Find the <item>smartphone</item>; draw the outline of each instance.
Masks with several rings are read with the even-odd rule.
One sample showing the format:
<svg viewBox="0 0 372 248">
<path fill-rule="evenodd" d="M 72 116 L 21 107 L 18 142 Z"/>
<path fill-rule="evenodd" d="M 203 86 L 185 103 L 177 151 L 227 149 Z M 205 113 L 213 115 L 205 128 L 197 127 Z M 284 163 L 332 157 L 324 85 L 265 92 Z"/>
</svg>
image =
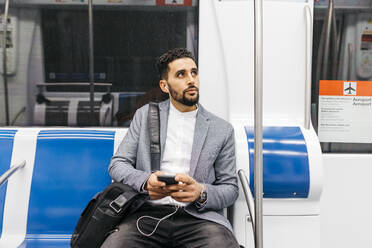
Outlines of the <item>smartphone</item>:
<svg viewBox="0 0 372 248">
<path fill-rule="evenodd" d="M 179 183 L 175 180 L 175 175 L 157 175 L 159 181 L 165 182 L 167 186 L 168 185 L 177 184 Z"/>
</svg>

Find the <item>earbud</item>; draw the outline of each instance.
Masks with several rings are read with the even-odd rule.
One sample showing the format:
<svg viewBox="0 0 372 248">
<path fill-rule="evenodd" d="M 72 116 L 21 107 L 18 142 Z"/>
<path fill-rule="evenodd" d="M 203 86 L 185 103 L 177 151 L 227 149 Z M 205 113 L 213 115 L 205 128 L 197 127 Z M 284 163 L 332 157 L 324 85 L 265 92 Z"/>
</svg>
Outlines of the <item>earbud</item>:
<svg viewBox="0 0 372 248">
<path fill-rule="evenodd" d="M 169 91 L 168 87 L 166 85 L 165 88 Z"/>
</svg>

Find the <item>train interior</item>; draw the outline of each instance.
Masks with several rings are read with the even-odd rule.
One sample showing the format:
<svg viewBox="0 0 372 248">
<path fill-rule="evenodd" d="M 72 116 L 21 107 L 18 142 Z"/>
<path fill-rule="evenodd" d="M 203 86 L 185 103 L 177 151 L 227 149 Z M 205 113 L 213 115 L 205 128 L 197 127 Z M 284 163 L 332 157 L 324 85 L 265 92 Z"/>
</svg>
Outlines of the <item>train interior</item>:
<svg viewBox="0 0 372 248">
<path fill-rule="evenodd" d="M 243 247 L 254 247 L 254 227 L 245 194 L 254 192 L 255 54 L 254 0 L 12 0 L 0 0 L 0 176 L 17 167 L 16 171 L 0 185 L 0 247 L 69 247 L 69 241 L 80 214 L 91 197 L 111 182 L 107 170 L 110 160 L 126 133 L 136 110 L 150 101 L 162 101 L 169 97 L 160 91 L 157 73 L 154 65 L 157 57 L 171 48 L 185 47 L 193 53 L 198 63 L 200 79 L 200 102 L 206 109 L 231 123 L 235 131 L 237 169 L 242 171 L 239 199 L 224 212 L 232 224 L 237 239 Z M 263 54 L 261 58 L 263 66 L 263 239 L 265 248 L 370 247 L 372 239 L 369 234 L 372 204 L 370 197 L 372 162 L 372 0 L 263 0 Z M 244 187 L 244 178 L 249 188 Z"/>
</svg>

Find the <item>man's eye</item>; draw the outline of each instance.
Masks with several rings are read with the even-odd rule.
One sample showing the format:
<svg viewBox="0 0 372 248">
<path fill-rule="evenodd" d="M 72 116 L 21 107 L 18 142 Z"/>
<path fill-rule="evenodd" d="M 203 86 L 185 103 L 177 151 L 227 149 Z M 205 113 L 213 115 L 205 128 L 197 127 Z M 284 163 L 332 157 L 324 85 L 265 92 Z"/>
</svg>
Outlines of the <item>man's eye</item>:
<svg viewBox="0 0 372 248">
<path fill-rule="evenodd" d="M 198 74 L 198 72 L 196 71 L 192 71 L 192 75 L 195 76 L 199 75 Z"/>
<path fill-rule="evenodd" d="M 178 74 L 177 72 L 177 77 L 183 77 L 184 75 L 184 73 L 183 72 L 179 72 Z"/>
</svg>

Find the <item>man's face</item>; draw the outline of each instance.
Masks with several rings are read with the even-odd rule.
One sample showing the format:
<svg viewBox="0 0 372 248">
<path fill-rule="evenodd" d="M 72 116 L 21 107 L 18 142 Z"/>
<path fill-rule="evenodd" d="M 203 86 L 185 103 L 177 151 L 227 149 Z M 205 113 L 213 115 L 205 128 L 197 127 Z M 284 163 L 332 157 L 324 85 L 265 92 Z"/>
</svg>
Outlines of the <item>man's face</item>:
<svg viewBox="0 0 372 248">
<path fill-rule="evenodd" d="M 172 98 L 177 101 L 187 106 L 192 106 L 198 103 L 199 97 L 199 85 L 198 70 L 196 65 L 192 58 L 181 58 L 175 60 L 168 64 L 169 69 L 167 83 L 169 92 Z"/>
</svg>

